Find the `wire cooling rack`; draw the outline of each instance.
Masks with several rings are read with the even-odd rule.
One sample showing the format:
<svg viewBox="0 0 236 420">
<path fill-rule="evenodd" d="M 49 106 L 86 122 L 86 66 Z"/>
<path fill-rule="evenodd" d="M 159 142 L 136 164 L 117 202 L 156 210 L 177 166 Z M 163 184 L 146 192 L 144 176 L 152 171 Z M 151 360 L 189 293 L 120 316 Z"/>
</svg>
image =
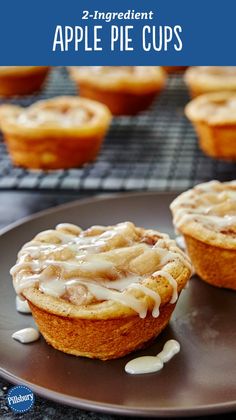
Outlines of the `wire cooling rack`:
<svg viewBox="0 0 236 420">
<path fill-rule="evenodd" d="M 207 157 L 199 150 L 195 133 L 191 125 L 184 116 L 183 109 L 189 98 L 181 76 L 171 76 L 166 88 L 149 110 L 135 117 L 118 117 L 114 119 L 101 151 L 96 161 L 86 165 L 82 168 L 74 168 L 69 170 L 49 171 L 29 171 L 12 165 L 0 134 L 0 190 L 75 190 L 96 192 L 107 191 L 162 190 L 179 191 L 188 188 L 195 184 L 212 179 L 217 179 L 222 181 L 236 179 L 236 163 L 217 161 Z M 60 95 L 72 95 L 76 94 L 73 82 L 69 80 L 66 70 L 62 68 L 54 68 L 50 75 L 43 91 L 36 95 L 32 95 L 21 98 L 12 98 L 9 102 L 27 106 L 37 100 Z"/>
</svg>

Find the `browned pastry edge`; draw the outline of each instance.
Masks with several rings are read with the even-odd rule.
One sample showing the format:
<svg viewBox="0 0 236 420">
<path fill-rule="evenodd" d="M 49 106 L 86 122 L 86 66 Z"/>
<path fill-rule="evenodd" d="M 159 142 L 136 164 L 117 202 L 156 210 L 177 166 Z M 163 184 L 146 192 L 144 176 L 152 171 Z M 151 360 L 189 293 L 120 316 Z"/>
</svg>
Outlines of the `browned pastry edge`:
<svg viewBox="0 0 236 420">
<path fill-rule="evenodd" d="M 95 100 L 104 104 L 109 108 L 113 115 L 134 115 L 148 108 L 151 104 L 155 98 L 158 93 L 162 90 L 162 86 L 160 86 L 160 89 L 152 92 L 136 94 L 132 93 L 124 92 L 111 91 L 92 86 L 84 82 L 80 82 L 77 86 L 79 92 L 82 97 L 84 97 Z"/>
<path fill-rule="evenodd" d="M 197 273 L 203 280 L 212 285 L 223 288 L 227 288 L 231 289 L 236 290 L 236 250 L 231 250 L 222 248 L 207 244 L 198 240 L 194 238 L 189 235 L 184 235 L 187 247 L 188 252 L 194 267 Z"/>
<path fill-rule="evenodd" d="M 55 348 L 61 351 L 78 356 L 83 356 L 105 360 L 119 358 L 135 350 L 142 348 L 161 333 L 168 323 L 176 304 L 168 304 L 161 306 L 159 317 L 154 318 L 150 312 L 143 320 L 138 315 L 104 320 L 93 320 L 77 318 L 70 318 L 56 315 L 40 308 L 28 301 L 34 319 L 46 341 Z"/>
<path fill-rule="evenodd" d="M 188 85 L 189 94 L 192 99 L 194 99 L 199 96 L 205 94 L 210 93 L 213 91 L 209 89 L 209 90 L 205 88 L 203 89 L 195 87 Z"/>
<path fill-rule="evenodd" d="M 163 69 L 169 74 L 179 73 L 183 73 L 188 67 L 189 66 L 163 66 Z"/>
<path fill-rule="evenodd" d="M 15 74 L 16 73 L 6 74 L 0 74 L 0 96 L 5 96 L 22 95 L 31 93 L 35 91 L 39 90 L 45 79 L 48 73 L 49 68 L 45 67 L 43 68 L 34 69 L 34 71 L 30 72 Z"/>
<path fill-rule="evenodd" d="M 33 138 L 28 138 L 23 135 L 11 134 L 5 134 L 5 141 L 12 160 L 13 164 L 34 169 L 60 169 L 80 166 L 85 163 L 94 160 L 98 153 L 105 134 L 104 129 L 101 133 L 99 129 L 97 135 L 93 135 L 82 138 L 79 138 L 68 134 L 61 137 L 55 136 L 40 136 Z"/>
<path fill-rule="evenodd" d="M 224 66 L 190 66 L 186 71 L 184 75 L 184 79 L 189 91 L 191 97 L 195 98 L 200 95 L 214 93 L 223 91 L 234 92 L 236 91 L 235 79 L 232 77 L 228 80 L 228 74 L 227 69 L 224 73 Z M 223 69 L 221 72 L 221 75 L 218 80 L 217 71 L 215 78 L 214 71 L 218 69 Z"/>
<path fill-rule="evenodd" d="M 189 84 L 188 87 L 189 93 L 192 99 L 194 99 L 198 97 L 198 96 L 215 93 L 219 93 L 222 91 L 236 92 L 236 90 L 232 88 L 230 91 L 230 89 L 226 89 L 226 87 L 225 86 L 223 91 L 223 89 L 218 89 L 208 88 L 205 86 L 201 88 L 199 85 L 199 87 L 195 86 Z"/>
<path fill-rule="evenodd" d="M 203 151 L 208 155 L 215 158 L 230 159 L 236 160 L 236 123 L 234 126 L 233 124 L 216 126 L 210 125 L 204 122 L 198 122 L 192 121 L 193 124 L 199 137 L 200 146 Z"/>
</svg>

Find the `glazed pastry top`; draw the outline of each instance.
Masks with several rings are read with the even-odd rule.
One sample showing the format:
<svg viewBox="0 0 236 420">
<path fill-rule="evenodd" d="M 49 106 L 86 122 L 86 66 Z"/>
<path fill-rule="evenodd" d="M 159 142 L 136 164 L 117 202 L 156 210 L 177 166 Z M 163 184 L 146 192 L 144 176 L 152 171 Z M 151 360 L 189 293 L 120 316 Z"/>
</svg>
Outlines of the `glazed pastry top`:
<svg viewBox="0 0 236 420">
<path fill-rule="evenodd" d="M 231 88 L 234 89 L 236 88 L 236 66 L 199 66 L 197 67 L 191 67 L 186 70 L 185 77 L 186 82 L 197 86 L 198 85 L 204 89 L 205 88 L 211 90 L 227 90 Z"/>
<path fill-rule="evenodd" d="M 164 85 L 166 76 L 164 71 L 161 67 L 153 66 L 96 66 L 90 67 L 82 66 L 78 67 L 78 66 L 68 68 L 73 78 L 80 83 L 88 83 L 108 90 L 112 89 L 119 90 L 125 89 L 148 90 L 155 89 L 155 87 L 160 87 Z"/>
<path fill-rule="evenodd" d="M 85 314 L 91 306 L 102 305 L 105 301 L 108 311 L 112 308 L 111 302 L 116 302 L 121 312 L 124 307 L 139 314 L 141 318 L 145 317 L 150 307 L 154 317 L 159 316 L 159 310 L 164 294 L 170 303 L 174 303 L 177 299 L 180 286 L 177 279 L 185 272 L 184 284 L 191 273 L 191 265 L 188 258 L 168 236 L 153 230 L 147 230 L 135 227 L 130 221 L 112 226 L 94 226 L 84 231 L 78 226 L 64 223 L 57 226 L 55 230 L 50 230 L 40 233 L 30 242 L 24 245 L 18 255 L 17 263 L 11 270 L 15 288 L 17 293 L 27 297 L 27 291 L 32 288 L 44 295 L 52 297 L 83 309 Z"/>
<path fill-rule="evenodd" d="M 86 106 L 82 106 L 74 101 L 70 101 L 70 103 L 62 102 L 62 100 L 60 104 L 57 100 L 57 103 L 53 102 L 52 103 L 48 102 L 43 104 L 39 103 L 28 108 L 28 109 L 21 112 L 19 114 L 16 118 L 18 123 L 22 125 L 33 126 L 41 126 L 56 125 L 63 126 L 80 125 L 88 122 L 93 116 L 93 115 Z"/>
<path fill-rule="evenodd" d="M 190 120 L 197 121 L 201 121 L 205 122 L 210 125 L 236 124 L 236 93 L 230 92 L 218 92 L 216 93 L 211 93 L 200 96 L 190 102 L 186 107 L 186 114 Z"/>
<path fill-rule="evenodd" d="M 172 202 L 171 207 L 174 219 L 174 224 L 179 232 L 195 237 L 197 239 L 213 245 L 225 248 L 236 249 L 236 181 L 221 183 L 217 181 L 211 181 L 211 182 L 200 184 L 192 189 L 183 193 Z"/>
<path fill-rule="evenodd" d="M 7 129 L 22 129 L 29 130 L 34 129 L 47 130 L 60 129 L 67 130 L 79 128 L 79 129 L 88 127 L 98 124 L 103 120 L 110 120 L 110 113 L 107 108 L 103 105 L 94 101 L 82 98 L 66 96 L 63 96 L 37 102 L 27 108 L 11 105 L 3 105 L 0 109 L 0 124 Z"/>
</svg>

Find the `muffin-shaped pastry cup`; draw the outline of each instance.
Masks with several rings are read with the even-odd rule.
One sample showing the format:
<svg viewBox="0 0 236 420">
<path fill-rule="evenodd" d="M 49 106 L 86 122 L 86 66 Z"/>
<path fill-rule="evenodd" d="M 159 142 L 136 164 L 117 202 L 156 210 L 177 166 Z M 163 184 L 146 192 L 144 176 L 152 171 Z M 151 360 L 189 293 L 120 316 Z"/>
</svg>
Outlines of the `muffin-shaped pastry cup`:
<svg viewBox="0 0 236 420">
<path fill-rule="evenodd" d="M 199 66 L 197 67 L 190 67 L 186 70 L 185 75 L 185 81 L 189 89 L 190 93 L 193 98 L 203 94 L 208 93 L 223 91 L 236 91 L 236 66 Z"/>
<path fill-rule="evenodd" d="M 225 288 L 236 290 L 236 280 L 235 276 L 236 270 L 236 249 L 231 250 L 221 247 L 213 246 L 192 237 L 192 236 L 184 234 L 186 245 L 194 267 L 198 275 L 204 280 L 208 283 L 215 286 Z"/>
<path fill-rule="evenodd" d="M 151 104 L 157 95 L 164 87 L 166 79 L 165 73 L 161 67 L 121 67 L 70 67 L 69 72 L 76 85 L 81 96 L 96 100 L 103 103 L 109 108 L 113 115 L 135 115 L 140 112 L 147 109 Z"/>
<path fill-rule="evenodd" d="M 159 334 L 169 322 L 171 314 L 175 307 L 179 294 L 191 275 L 191 265 L 187 257 L 168 236 L 155 231 L 135 227 L 132 223 L 127 222 L 108 227 L 95 226 L 85 231 L 80 232 L 78 226 L 61 224 L 54 230 L 43 232 L 23 247 L 19 254 L 17 263 L 11 270 L 16 290 L 27 299 L 36 323 L 47 342 L 57 349 L 75 355 L 106 360 L 119 357 L 145 346 Z"/>
<path fill-rule="evenodd" d="M 236 92 L 219 92 L 217 93 L 205 94 L 191 101 L 185 108 L 186 115 L 193 124 L 198 135 L 201 149 L 209 156 L 215 158 L 219 158 L 229 160 L 236 160 Z"/>
<path fill-rule="evenodd" d="M 49 71 L 49 66 L 18 66 L 5 66 L 7 67 L 2 66 L 0 69 L 0 95 L 5 97 L 17 95 L 24 95 L 32 93 L 40 89 Z"/>
<path fill-rule="evenodd" d="M 108 109 L 103 105 L 87 99 L 65 96 L 47 100 L 39 101 L 27 108 L 23 108 L 12 105 L 4 105 L 0 107 L 0 125 L 12 160 L 14 164 L 33 169 L 56 169 L 76 167 L 95 159 L 100 149 L 101 144 L 111 121 L 111 115 Z"/>
<path fill-rule="evenodd" d="M 201 184 L 192 189 L 183 193 L 174 200 L 171 206 L 175 228 L 184 236 L 189 256 L 197 273 L 204 281 L 215 286 L 236 290 L 236 188 L 236 181 L 223 183 L 212 181 L 212 182 Z"/>
<path fill-rule="evenodd" d="M 55 312 L 42 308 L 37 300 L 36 304 L 32 303 L 36 298 L 35 294 L 26 291 L 24 295 L 28 301 L 30 307 L 35 321 L 38 327 L 48 344 L 52 345 L 56 349 L 73 355 L 104 360 L 119 358 L 133 351 L 148 346 L 161 332 L 166 327 L 170 320 L 171 315 L 175 307 L 175 304 L 167 304 L 162 306 L 159 317 L 155 319 L 150 312 L 144 320 L 136 315 L 119 316 L 115 311 L 111 318 L 98 319 L 95 312 L 94 319 L 84 319 L 80 314 L 72 316 L 68 316 L 68 312 Z M 52 297 L 50 300 L 50 308 L 51 304 Z"/>
</svg>

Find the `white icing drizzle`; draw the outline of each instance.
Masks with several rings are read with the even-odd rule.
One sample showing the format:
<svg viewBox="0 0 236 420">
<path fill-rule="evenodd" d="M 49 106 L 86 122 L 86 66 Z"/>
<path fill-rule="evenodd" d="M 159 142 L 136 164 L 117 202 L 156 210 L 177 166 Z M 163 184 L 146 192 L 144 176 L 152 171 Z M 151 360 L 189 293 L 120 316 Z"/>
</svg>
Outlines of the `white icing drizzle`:
<svg viewBox="0 0 236 420">
<path fill-rule="evenodd" d="M 135 275 L 128 275 L 130 276 L 123 277 L 119 279 L 111 281 L 104 281 L 104 280 L 99 283 L 106 287 L 116 290 L 124 291 L 126 289 L 130 286 L 134 287 L 136 283 L 141 282 L 143 278 L 141 276 Z"/>
<path fill-rule="evenodd" d="M 58 279 L 54 279 L 54 280 L 42 282 L 40 282 L 39 286 L 39 290 L 48 295 L 56 297 L 60 297 L 63 296 L 66 290 L 66 282 L 63 281 Z"/>
<path fill-rule="evenodd" d="M 12 334 L 12 338 L 24 344 L 30 343 L 38 340 L 40 336 L 39 332 L 36 329 L 32 328 L 24 328 Z"/>
<path fill-rule="evenodd" d="M 164 346 L 162 351 L 156 356 L 144 356 L 136 358 L 128 362 L 125 366 L 125 371 L 130 374 L 142 374 L 153 373 L 158 371 L 162 369 L 165 363 L 172 359 L 174 355 L 180 351 L 180 345 L 178 341 L 172 339 L 167 341 Z"/>
<path fill-rule="evenodd" d="M 147 313 L 147 307 L 143 301 L 139 299 L 138 299 L 131 294 L 127 292 L 126 293 L 122 292 L 121 293 L 117 291 L 110 289 L 107 287 L 100 286 L 99 284 L 91 283 L 86 281 L 83 283 L 80 281 L 78 282 L 81 284 L 87 285 L 86 286 L 91 293 L 99 300 L 113 300 L 113 301 L 121 303 L 121 304 L 131 308 L 138 313 L 139 313 L 140 318 L 145 318 Z"/>
<path fill-rule="evenodd" d="M 27 301 L 25 300 L 21 300 L 23 299 L 18 296 L 16 296 L 16 308 L 18 312 L 23 313 L 31 313 L 31 310 L 29 306 Z"/>
<path fill-rule="evenodd" d="M 182 235 L 178 235 L 180 236 L 177 236 L 175 240 L 176 240 L 177 246 L 184 251 L 186 251 L 186 244 L 183 236 Z"/>
<path fill-rule="evenodd" d="M 22 279 L 16 277 L 16 279 L 14 285 L 16 293 L 19 295 L 23 292 L 23 290 L 27 288 L 28 287 L 37 286 L 39 282 L 39 274 L 36 274 Z"/>
<path fill-rule="evenodd" d="M 173 291 L 172 292 L 172 297 L 170 301 L 170 303 L 174 303 L 177 301 L 178 297 L 178 289 L 177 291 L 178 286 L 177 282 L 173 277 L 171 274 L 164 270 L 159 270 L 154 273 L 153 274 L 154 277 L 158 277 L 159 276 L 164 278 L 169 282 L 172 287 Z"/>
<path fill-rule="evenodd" d="M 236 216 L 231 216 L 227 215 L 223 216 L 215 216 L 206 214 L 202 214 L 197 211 L 197 210 L 185 215 L 183 212 L 183 208 L 180 209 L 175 212 L 175 222 L 177 227 L 179 228 L 188 222 L 193 220 L 196 219 L 200 222 L 210 224 L 217 227 L 218 230 L 222 230 L 226 228 L 235 227 L 236 225 Z"/>
<path fill-rule="evenodd" d="M 166 252 L 166 244 L 164 241 L 163 246 L 164 244 L 164 249 L 159 248 L 158 252 L 161 257 L 160 265 L 163 266 L 170 262 L 175 260 L 176 258 L 176 253 L 178 253 L 178 257 L 184 265 L 188 266 L 187 267 L 190 271 L 192 270 L 192 266 L 189 258 L 179 247 L 178 249 L 174 240 L 169 240 L 169 245 L 168 252 Z"/>
<path fill-rule="evenodd" d="M 48 230 L 40 233 L 30 242 L 25 245 L 19 253 L 16 265 L 10 271 L 14 279 L 14 286 L 17 293 L 21 294 L 26 287 L 38 287 L 41 292 L 54 297 L 68 299 L 76 304 L 76 294 L 72 296 L 76 286 L 82 286 L 81 290 L 84 294 L 82 301 L 86 305 L 86 298 L 98 301 L 111 300 L 133 309 L 142 318 L 146 317 L 151 299 L 153 303 L 152 316 L 158 318 L 161 299 L 157 292 L 142 283 L 146 278 L 160 276 L 166 279 L 173 289 L 171 303 L 175 303 L 178 297 L 178 283 L 168 271 L 168 265 L 178 260 L 185 267 L 191 269 L 191 265 L 187 257 L 168 236 L 152 230 L 143 231 L 147 242 L 141 240 L 139 232 L 130 221 L 111 227 L 95 226 L 86 231 L 82 231 L 78 226 L 63 223 L 57 226 L 55 230 Z M 158 270 L 153 273 L 147 273 L 150 264 Z M 156 235 L 155 244 L 151 242 Z M 137 263 L 141 273 L 138 273 Z M 150 245 L 147 238 L 151 239 Z M 83 292 L 87 290 L 88 294 Z"/>
<path fill-rule="evenodd" d="M 158 317 L 160 312 L 159 309 L 161 303 L 161 299 L 159 294 L 158 293 L 153 291 L 147 287 L 139 283 L 137 285 L 137 283 L 135 284 L 131 284 L 131 288 L 139 290 L 145 294 L 143 295 L 146 295 L 152 298 L 154 302 L 154 306 L 152 311 L 152 315 L 155 319 L 156 318 Z M 146 317 L 146 312 L 145 315 Z"/>
</svg>

